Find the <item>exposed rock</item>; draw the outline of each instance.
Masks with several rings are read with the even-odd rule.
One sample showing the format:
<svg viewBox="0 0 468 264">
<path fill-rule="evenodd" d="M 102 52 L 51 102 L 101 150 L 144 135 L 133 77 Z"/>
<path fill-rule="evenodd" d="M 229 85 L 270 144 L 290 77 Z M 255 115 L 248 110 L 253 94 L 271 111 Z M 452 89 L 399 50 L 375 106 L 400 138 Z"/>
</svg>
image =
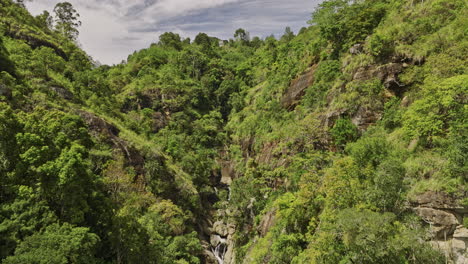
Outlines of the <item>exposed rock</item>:
<svg viewBox="0 0 468 264">
<path fill-rule="evenodd" d="M 160 112 L 155 112 L 152 117 L 152 132 L 156 133 L 163 128 L 169 123 L 169 118 L 164 114 Z"/>
<path fill-rule="evenodd" d="M 379 120 L 381 119 L 382 115 L 379 111 L 373 111 L 368 109 L 364 107 L 360 107 L 356 113 L 352 118 L 351 120 L 352 122 L 361 132 L 366 130 L 369 126 L 375 123 Z"/>
<path fill-rule="evenodd" d="M 379 66 L 372 65 L 360 68 L 354 73 L 353 80 L 369 80 L 375 78 L 379 79 L 383 83 L 385 87 L 393 92 L 398 95 L 401 95 L 403 92 L 401 88 L 405 85 L 400 83 L 398 79 L 398 75 L 403 71 L 403 65 L 400 63 L 390 63 L 385 65 Z"/>
<path fill-rule="evenodd" d="M 466 194 L 459 193 L 460 197 L 453 196 L 443 192 L 428 191 L 416 197 L 410 201 L 414 210 L 426 223 L 430 224 L 430 229 L 432 236 L 431 245 L 435 248 L 441 251 L 456 264 L 464 264 L 468 263 L 468 229 L 461 225 L 464 217 L 468 211 L 467 207 L 457 201 L 461 198 L 466 197 Z"/>
<path fill-rule="evenodd" d="M 278 144 L 277 142 L 265 142 L 262 150 L 260 154 L 257 159 L 257 162 L 260 163 L 266 164 L 270 164 L 271 161 L 273 157 L 273 153 Z"/>
<path fill-rule="evenodd" d="M 203 252 L 202 255 L 203 259 L 203 263 L 208 264 L 218 264 L 218 261 L 217 261 L 215 256 L 211 250 L 211 245 L 206 242 L 207 241 L 202 241 L 201 243 L 203 248 Z"/>
<path fill-rule="evenodd" d="M 113 138 L 118 136 L 120 132 L 118 128 L 99 117 L 89 112 L 83 111 L 78 111 L 78 113 L 83 119 L 88 126 L 92 134 L 96 136 L 102 135 L 108 138 Z"/>
<path fill-rule="evenodd" d="M 413 151 L 415 150 L 418 145 L 419 141 L 420 140 L 416 138 L 416 139 L 411 140 L 411 141 L 408 146 L 407 149 L 412 152 Z"/>
<path fill-rule="evenodd" d="M 443 192 L 429 191 L 419 195 L 414 199 L 411 202 L 414 206 L 425 207 L 440 209 L 448 209 L 456 211 L 462 213 L 468 213 L 468 209 L 460 204 L 455 197 Z"/>
<path fill-rule="evenodd" d="M 221 243 L 226 243 L 226 239 L 221 237 L 220 235 L 212 234 L 210 237 L 210 242 L 211 246 L 215 247 L 219 245 Z"/>
<path fill-rule="evenodd" d="M 120 132 L 118 128 L 92 113 L 84 111 L 78 111 L 78 113 L 83 119 L 88 126 L 91 132 L 95 137 L 99 137 L 111 144 L 116 148 L 120 149 L 126 158 L 127 164 L 134 167 L 137 174 L 142 175 L 145 173 L 144 166 L 145 159 L 138 150 L 131 146 L 124 140 L 118 137 L 119 133 Z M 154 157 L 155 160 L 160 157 Z"/>
<path fill-rule="evenodd" d="M 241 148 L 244 158 L 248 158 L 253 152 L 253 147 L 255 143 L 255 137 L 251 136 L 250 137 L 241 139 L 240 144 Z"/>
<path fill-rule="evenodd" d="M 452 244 L 454 259 L 456 264 L 464 264 L 468 263 L 468 229 L 462 226 L 459 226 L 455 231 L 453 237 L 454 238 Z"/>
<path fill-rule="evenodd" d="M 218 264 L 218 261 L 217 261 L 215 256 L 214 255 L 210 250 L 204 249 L 203 252 L 203 256 L 204 262 L 202 263 L 209 264 Z"/>
<path fill-rule="evenodd" d="M 458 226 L 454 233 L 453 237 L 458 239 L 467 240 L 468 240 L 468 228 L 463 227 L 465 226 L 459 225 L 461 226 Z"/>
<path fill-rule="evenodd" d="M 63 87 L 53 86 L 49 88 L 49 89 L 54 92 L 60 97 L 67 100 L 72 100 L 74 96 L 73 93 L 72 93 Z"/>
<path fill-rule="evenodd" d="M 220 181 L 222 184 L 229 185 L 227 186 L 231 185 L 232 181 L 235 177 L 235 175 L 234 162 L 230 161 L 226 161 L 224 160 L 222 161 L 218 161 L 218 162 L 221 166 L 221 179 Z"/>
<path fill-rule="evenodd" d="M 276 219 L 276 208 L 274 208 L 266 213 L 263 217 L 257 229 L 261 236 L 263 237 L 267 234 L 270 229 L 274 224 Z"/>
<path fill-rule="evenodd" d="M 234 234 L 236 230 L 236 226 L 233 224 L 228 224 L 227 226 L 228 230 L 228 234 L 231 235 L 233 235 Z"/>
<path fill-rule="evenodd" d="M 210 236 L 212 232 L 211 228 L 212 224 L 212 222 L 208 219 L 203 219 L 199 221 L 197 221 L 197 223 L 198 227 L 202 234 L 203 235 L 207 237 L 211 237 Z"/>
<path fill-rule="evenodd" d="M 307 88 L 313 84 L 314 80 L 314 74 L 317 68 L 317 64 L 309 68 L 296 79 L 292 81 L 289 87 L 286 91 L 281 100 L 281 103 L 283 107 L 289 110 L 293 110 L 300 100 L 304 95 Z"/>
<path fill-rule="evenodd" d="M 224 264 L 231 264 L 235 263 L 234 245 L 234 242 L 231 236 L 229 238 L 228 236 L 227 249 L 227 250 L 224 256 Z"/>
<path fill-rule="evenodd" d="M 221 221 L 218 221 L 214 223 L 212 229 L 213 232 L 223 237 L 227 237 L 227 236 L 229 232 L 227 227 L 225 223 Z"/>
<path fill-rule="evenodd" d="M 349 52 L 354 55 L 359 54 L 363 52 L 363 48 L 364 48 L 363 44 L 359 43 L 354 45 L 350 48 Z"/>
<path fill-rule="evenodd" d="M 415 208 L 414 211 L 426 221 L 434 225 L 452 226 L 453 225 L 458 226 L 456 225 L 460 224 L 457 218 L 454 214 L 450 213 L 444 211 L 431 208 Z"/>
<path fill-rule="evenodd" d="M 410 104 L 411 103 L 410 100 L 408 96 L 404 96 L 402 100 L 401 101 L 400 106 L 403 107 L 408 107 Z"/>
</svg>

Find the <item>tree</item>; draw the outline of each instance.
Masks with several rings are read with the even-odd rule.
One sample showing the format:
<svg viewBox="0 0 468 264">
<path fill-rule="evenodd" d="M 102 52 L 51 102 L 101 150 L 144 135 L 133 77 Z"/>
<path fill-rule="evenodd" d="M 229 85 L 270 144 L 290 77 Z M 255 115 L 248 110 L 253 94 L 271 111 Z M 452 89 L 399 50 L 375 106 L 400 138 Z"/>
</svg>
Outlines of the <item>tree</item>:
<svg viewBox="0 0 468 264">
<path fill-rule="evenodd" d="M 179 34 L 177 34 L 170 32 L 166 32 L 159 36 L 159 43 L 162 45 L 175 48 L 177 50 L 181 50 L 182 46 L 182 42 Z"/>
<path fill-rule="evenodd" d="M 24 263 L 52 264 L 81 263 L 97 263 L 97 260 L 94 256 L 95 252 L 95 248 L 100 239 L 97 235 L 90 233 L 88 228 L 80 227 L 74 227 L 67 223 L 62 225 L 54 224 L 50 226 L 42 233 L 37 233 L 25 239 L 15 250 L 15 255 L 5 259 L 3 263 L 9 264 Z"/>
<path fill-rule="evenodd" d="M 195 44 L 203 46 L 211 46 L 211 41 L 209 36 L 205 33 L 200 33 L 195 37 L 194 42 Z"/>
<path fill-rule="evenodd" d="M 26 2 L 30 2 L 33 0 L 16 0 L 16 3 L 22 7 L 23 7 L 24 9 L 25 5 L 24 3 Z"/>
<path fill-rule="evenodd" d="M 207 34 L 203 33 L 200 33 L 195 37 L 194 42 L 194 43 L 201 46 L 201 51 L 205 54 L 209 56 L 210 56 L 214 55 L 212 46 L 213 40 L 214 38 L 209 37 Z"/>
<path fill-rule="evenodd" d="M 250 40 L 249 32 L 241 28 L 240 28 L 236 30 L 234 36 L 237 41 L 239 41 L 244 44 L 248 43 Z"/>
<path fill-rule="evenodd" d="M 56 5 L 54 9 L 56 26 L 55 25 L 55 29 L 63 35 L 71 40 L 76 40 L 78 36 L 79 32 L 77 28 L 81 25 L 81 21 L 77 20 L 80 16 L 74 8 L 71 3 L 67 2 L 61 2 Z"/>
<path fill-rule="evenodd" d="M 48 29 L 52 29 L 53 27 L 53 19 L 49 12 L 47 11 L 43 11 L 43 13 L 37 16 L 36 15 L 36 19 L 38 23 L 40 26 Z"/>
<path fill-rule="evenodd" d="M 289 26 L 285 28 L 285 31 L 282 37 L 281 36 L 281 41 L 288 42 L 292 40 L 295 36 L 294 33 Z"/>
</svg>

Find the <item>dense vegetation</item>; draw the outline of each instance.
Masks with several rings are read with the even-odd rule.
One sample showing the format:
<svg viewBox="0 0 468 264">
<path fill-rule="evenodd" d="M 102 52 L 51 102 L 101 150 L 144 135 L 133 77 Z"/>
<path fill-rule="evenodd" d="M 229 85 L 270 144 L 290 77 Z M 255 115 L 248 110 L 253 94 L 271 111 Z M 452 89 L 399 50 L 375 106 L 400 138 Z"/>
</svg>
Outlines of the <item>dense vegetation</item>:
<svg viewBox="0 0 468 264">
<path fill-rule="evenodd" d="M 231 40 L 225 42 L 201 33 L 192 41 L 173 33 L 165 33 L 150 47 L 130 55 L 125 63 L 113 66 L 98 66 L 75 44 L 79 16 L 68 3 L 58 4 L 53 18 L 48 12 L 32 17 L 20 2 L 0 0 L 0 259 L 6 263 L 204 263 L 204 240 L 209 240 L 202 231 L 208 222 L 219 219 L 235 224 L 235 253 L 237 262 L 252 263 L 445 263 L 445 257 L 427 243 L 427 226 L 409 209 L 408 200 L 428 190 L 442 191 L 468 201 L 466 196 L 468 175 L 467 158 L 468 11 L 465 0 L 331 0 L 323 2 L 312 15 L 309 28 L 303 28 L 296 37 L 288 27 L 283 37 L 251 38 L 245 30 L 239 29 Z M 291 83 L 305 73 L 312 73 L 313 80 L 291 103 Z M 231 190 L 218 182 L 224 166 L 233 167 Z M 263 231 L 258 231 L 267 214 L 274 214 L 274 221 Z"/>
</svg>

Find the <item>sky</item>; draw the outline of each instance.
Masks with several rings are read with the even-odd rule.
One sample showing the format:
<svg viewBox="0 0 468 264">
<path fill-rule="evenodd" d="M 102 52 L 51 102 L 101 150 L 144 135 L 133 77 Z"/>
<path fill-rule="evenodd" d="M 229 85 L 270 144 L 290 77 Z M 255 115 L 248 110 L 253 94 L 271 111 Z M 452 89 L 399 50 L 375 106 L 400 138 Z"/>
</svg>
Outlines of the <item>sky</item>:
<svg viewBox="0 0 468 264">
<path fill-rule="evenodd" d="M 312 12 L 321 0 L 67 0 L 73 5 L 80 15 L 82 25 L 79 29 L 80 33 L 78 41 L 84 50 L 96 60 L 104 64 L 116 64 L 127 59 L 127 56 L 137 50 L 147 48 L 150 44 L 158 41 L 160 34 L 171 31 L 192 39 L 200 32 L 223 39 L 231 39 L 236 29 L 243 28 L 250 32 L 250 36 L 258 36 L 263 38 L 272 34 L 278 36 L 282 35 L 286 26 L 290 26 L 294 32 L 298 32 L 300 28 L 306 26 Z M 45 9 L 51 13 L 56 4 L 65 0 L 34 0 L 26 4 L 32 15 L 38 15 Z"/>
</svg>

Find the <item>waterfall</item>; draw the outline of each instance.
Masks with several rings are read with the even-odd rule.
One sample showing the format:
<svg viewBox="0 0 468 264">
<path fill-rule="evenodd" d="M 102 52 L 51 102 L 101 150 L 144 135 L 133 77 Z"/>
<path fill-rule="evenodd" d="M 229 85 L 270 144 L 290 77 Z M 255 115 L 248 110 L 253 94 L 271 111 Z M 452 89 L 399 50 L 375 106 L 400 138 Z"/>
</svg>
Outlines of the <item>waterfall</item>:
<svg viewBox="0 0 468 264">
<path fill-rule="evenodd" d="M 211 246 L 211 251 L 214 255 L 218 263 L 219 264 L 224 264 L 224 258 L 227 251 L 227 242 L 226 238 L 223 238 L 217 235 L 217 236 L 219 240 L 219 244 L 215 247 Z"/>
<path fill-rule="evenodd" d="M 231 199 L 231 189 L 232 188 L 228 187 L 228 201 L 232 200 Z"/>
</svg>

